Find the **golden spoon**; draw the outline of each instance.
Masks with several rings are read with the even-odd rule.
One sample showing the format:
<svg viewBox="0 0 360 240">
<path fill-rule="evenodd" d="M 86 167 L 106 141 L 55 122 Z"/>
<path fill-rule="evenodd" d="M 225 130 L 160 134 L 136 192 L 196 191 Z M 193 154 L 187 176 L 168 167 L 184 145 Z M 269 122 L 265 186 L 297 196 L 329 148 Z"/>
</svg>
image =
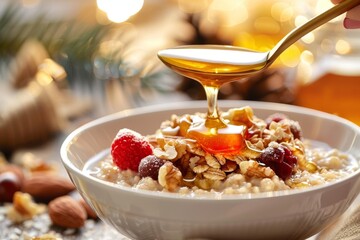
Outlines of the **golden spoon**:
<svg viewBox="0 0 360 240">
<path fill-rule="evenodd" d="M 315 17 L 303 25 L 294 29 L 290 32 L 280 41 L 276 44 L 274 48 L 267 52 L 259 52 L 248 49 L 238 47 L 219 45 L 188 45 L 159 51 L 158 56 L 164 63 L 175 71 L 183 75 L 199 81 L 204 85 L 220 87 L 223 83 L 243 78 L 248 75 L 257 73 L 269 67 L 281 53 L 298 40 L 305 35 L 320 26 L 343 13 L 360 4 L 360 0 L 346 0 Z"/>
</svg>

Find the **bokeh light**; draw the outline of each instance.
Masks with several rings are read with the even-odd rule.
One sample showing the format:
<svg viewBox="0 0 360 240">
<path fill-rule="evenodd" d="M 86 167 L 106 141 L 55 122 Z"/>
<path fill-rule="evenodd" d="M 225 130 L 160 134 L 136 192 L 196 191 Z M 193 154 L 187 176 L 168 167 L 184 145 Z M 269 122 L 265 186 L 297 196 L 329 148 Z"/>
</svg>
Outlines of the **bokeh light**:
<svg viewBox="0 0 360 240">
<path fill-rule="evenodd" d="M 194 1 L 184 0 L 178 0 L 178 3 L 179 9 L 187 13 L 191 14 L 198 13 L 202 11 L 207 8 L 210 2 L 210 0 L 198 0 Z"/>
<path fill-rule="evenodd" d="M 210 5 L 208 9 L 207 16 L 208 19 L 212 24 L 216 23 L 220 23 L 224 27 L 234 26 L 240 24 L 244 22 L 248 19 L 248 15 L 249 15 L 247 8 L 243 2 L 234 0 L 214 0 Z"/>
<path fill-rule="evenodd" d="M 346 41 L 341 39 L 337 41 L 335 47 L 337 53 L 342 55 L 347 54 L 351 51 L 351 45 Z"/>
<path fill-rule="evenodd" d="M 132 16 L 139 12 L 142 8 L 144 3 L 144 0 L 120 0 L 122 1 L 116 0 L 97 0 L 97 5 L 99 9 L 106 13 L 107 16 L 109 20 L 116 23 L 120 23 L 126 21 Z"/>
</svg>

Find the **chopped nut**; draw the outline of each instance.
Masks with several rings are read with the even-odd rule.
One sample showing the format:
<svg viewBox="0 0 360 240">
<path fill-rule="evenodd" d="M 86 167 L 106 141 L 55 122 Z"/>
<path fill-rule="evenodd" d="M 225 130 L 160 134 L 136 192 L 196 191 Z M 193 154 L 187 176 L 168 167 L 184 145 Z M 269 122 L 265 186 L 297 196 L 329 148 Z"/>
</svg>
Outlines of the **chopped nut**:
<svg viewBox="0 0 360 240">
<path fill-rule="evenodd" d="M 15 154 L 13 162 L 23 167 L 26 170 L 30 172 L 37 172 L 54 171 L 57 169 L 56 168 L 48 163 L 47 163 L 42 159 L 30 152 L 29 152 L 20 153 L 22 152 Z"/>
<path fill-rule="evenodd" d="M 284 119 L 283 121 L 279 122 L 272 121 L 269 126 L 270 134 L 271 134 L 273 138 L 272 140 L 275 141 L 286 141 L 291 139 L 292 137 L 292 136 L 289 123 Z"/>
<path fill-rule="evenodd" d="M 176 160 L 177 159 L 179 159 L 187 153 L 187 144 L 185 140 L 183 139 L 177 139 L 179 140 L 174 141 L 174 145 L 177 152 Z"/>
<path fill-rule="evenodd" d="M 37 204 L 33 202 L 32 198 L 29 194 L 20 192 L 16 192 L 14 196 L 13 203 L 13 205 L 8 208 L 7 216 L 12 222 L 17 223 L 33 218 L 36 215 L 42 213 L 47 209 L 44 205 Z"/>
<path fill-rule="evenodd" d="M 187 150 L 187 144 L 185 140 L 183 139 L 173 139 L 167 140 L 160 138 L 158 140 L 159 143 L 164 144 L 161 148 L 160 146 L 154 149 L 153 154 L 159 158 L 169 160 L 175 161 L 179 159 L 187 153 L 186 148 Z"/>
<path fill-rule="evenodd" d="M 179 131 L 179 135 L 182 136 L 186 136 L 188 130 L 191 124 L 192 120 L 190 115 L 187 114 L 183 116 L 184 117 L 179 118 L 178 123 L 180 127 Z"/>
<path fill-rule="evenodd" d="M 157 140 L 158 147 L 163 149 L 165 145 L 166 144 L 165 139 L 164 137 L 156 137 L 156 142 Z"/>
<path fill-rule="evenodd" d="M 254 149 L 262 150 L 265 149 L 265 144 L 262 138 L 251 138 L 250 141 L 246 141 L 246 145 L 251 148 Z"/>
<path fill-rule="evenodd" d="M 48 233 L 44 234 L 40 236 L 32 237 L 26 234 L 23 234 L 23 239 L 26 240 L 62 240 L 62 238 L 56 234 L 54 233 Z"/>
<path fill-rule="evenodd" d="M 240 108 L 236 108 L 230 109 L 224 117 L 225 119 L 229 119 L 231 123 L 233 123 L 237 125 L 246 124 L 244 125 L 250 126 L 252 125 L 254 114 L 252 108 L 248 106 L 247 106 Z"/>
<path fill-rule="evenodd" d="M 182 181 L 182 175 L 179 169 L 175 167 L 172 163 L 173 162 L 167 162 L 159 168 L 159 176 L 158 178 L 159 184 L 169 191 L 172 192 L 176 190 L 180 185 Z"/>
<path fill-rule="evenodd" d="M 163 159 L 172 160 L 176 158 L 177 154 L 175 147 L 167 144 L 165 144 L 164 149 L 164 150 L 160 148 L 156 148 L 153 150 L 153 154 L 157 157 L 161 159 Z"/>
<path fill-rule="evenodd" d="M 168 127 L 161 129 L 161 133 L 168 136 L 176 136 L 178 133 L 180 129 L 180 127 L 179 126 L 173 127 L 175 128 L 168 126 L 170 127 Z"/>
<path fill-rule="evenodd" d="M 271 168 L 262 166 L 257 162 L 253 160 L 248 160 L 250 161 L 244 161 L 240 163 L 240 169 L 241 173 L 249 177 L 269 178 L 274 176 L 275 174 L 275 173 Z"/>
</svg>

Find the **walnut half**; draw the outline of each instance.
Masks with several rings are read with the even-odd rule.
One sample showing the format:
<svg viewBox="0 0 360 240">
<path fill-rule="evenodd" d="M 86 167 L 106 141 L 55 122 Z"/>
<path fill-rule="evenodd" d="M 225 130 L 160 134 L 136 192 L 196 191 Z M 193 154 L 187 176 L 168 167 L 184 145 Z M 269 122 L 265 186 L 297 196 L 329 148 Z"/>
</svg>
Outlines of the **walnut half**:
<svg viewBox="0 0 360 240">
<path fill-rule="evenodd" d="M 176 191 L 180 185 L 182 181 L 182 175 L 179 169 L 172 164 L 172 162 L 167 161 L 165 164 L 160 167 L 158 177 L 159 184 L 169 191 L 172 192 Z"/>
<path fill-rule="evenodd" d="M 245 175 L 249 177 L 269 178 L 273 177 L 275 174 L 275 172 L 269 167 L 262 166 L 257 162 L 253 160 L 248 160 L 250 161 L 244 161 L 240 163 L 240 166 L 241 174 Z"/>
</svg>

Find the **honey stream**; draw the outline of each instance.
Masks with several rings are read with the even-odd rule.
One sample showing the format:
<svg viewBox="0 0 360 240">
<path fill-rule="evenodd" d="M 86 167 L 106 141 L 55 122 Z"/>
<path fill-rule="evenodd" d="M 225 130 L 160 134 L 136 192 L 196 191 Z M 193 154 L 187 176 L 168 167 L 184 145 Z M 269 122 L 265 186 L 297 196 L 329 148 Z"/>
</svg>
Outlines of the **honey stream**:
<svg viewBox="0 0 360 240">
<path fill-rule="evenodd" d="M 206 119 L 198 120 L 190 125 L 187 132 L 187 137 L 196 139 L 199 144 L 210 153 L 235 153 L 240 151 L 245 148 L 244 136 L 245 126 L 240 126 L 228 124 L 222 119 L 218 109 L 217 99 L 219 90 L 221 86 L 231 81 L 244 80 L 250 75 L 259 72 L 265 65 L 267 56 L 263 53 L 242 49 L 225 46 L 203 45 L 201 46 L 188 46 L 160 51 L 158 55 L 161 60 L 174 71 L 184 76 L 197 81 L 203 86 L 206 94 L 208 106 L 207 115 Z"/>
</svg>

